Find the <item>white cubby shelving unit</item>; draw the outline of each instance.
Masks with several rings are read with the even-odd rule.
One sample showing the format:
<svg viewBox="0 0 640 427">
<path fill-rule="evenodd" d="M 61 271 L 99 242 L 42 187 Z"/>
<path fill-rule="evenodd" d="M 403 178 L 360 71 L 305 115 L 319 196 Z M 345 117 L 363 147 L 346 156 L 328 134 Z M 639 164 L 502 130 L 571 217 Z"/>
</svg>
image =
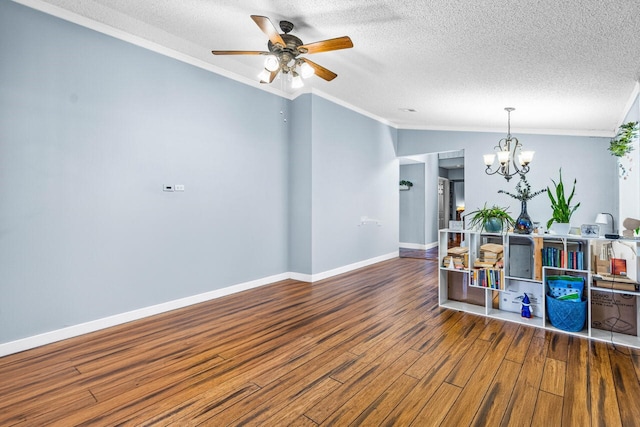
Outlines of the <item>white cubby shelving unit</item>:
<svg viewBox="0 0 640 427">
<path fill-rule="evenodd" d="M 640 348 L 640 294 L 637 283 L 639 270 L 638 255 L 640 241 L 631 239 L 611 239 L 573 235 L 492 233 L 469 230 L 454 230 L 444 229 L 439 231 L 439 305 L 447 308 L 592 339 Z M 546 299 L 548 277 L 560 275 L 576 276 L 584 279 L 583 300 L 586 299 L 586 320 L 583 329 L 574 333 L 553 326 L 548 317 Z M 525 292 L 530 300 L 533 317 L 527 318 L 521 316 L 520 308 Z M 624 275 L 611 270 L 612 258 L 623 260 Z M 498 261 L 494 266 L 486 263 L 487 251 L 482 248 L 491 248 L 493 253 L 490 258 L 491 263 Z M 477 264 L 494 271 L 478 273 L 473 266 Z M 490 277 L 496 280 L 479 281 L 477 277 Z"/>
</svg>

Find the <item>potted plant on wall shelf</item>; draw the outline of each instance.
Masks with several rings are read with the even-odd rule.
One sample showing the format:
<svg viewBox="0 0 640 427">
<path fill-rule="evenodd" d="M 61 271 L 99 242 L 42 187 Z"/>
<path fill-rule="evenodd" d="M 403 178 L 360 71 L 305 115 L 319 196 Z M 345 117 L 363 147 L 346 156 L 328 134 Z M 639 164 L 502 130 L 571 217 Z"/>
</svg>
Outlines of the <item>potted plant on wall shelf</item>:
<svg viewBox="0 0 640 427">
<path fill-rule="evenodd" d="M 400 189 L 401 191 L 405 191 L 410 190 L 410 189 L 413 185 L 414 184 L 410 181 L 406 180 L 401 180 L 399 183 Z"/>
<path fill-rule="evenodd" d="M 568 234 L 570 229 L 570 219 L 572 215 L 580 205 L 578 202 L 575 206 L 570 206 L 575 193 L 576 179 L 574 179 L 573 186 L 569 198 L 565 197 L 564 185 L 562 179 L 561 168 L 559 172 L 560 177 L 557 184 L 552 178 L 555 192 L 547 187 L 547 193 L 549 196 L 551 202 L 552 212 L 552 218 L 548 220 L 547 225 L 548 230 L 554 222 L 556 223 L 553 230 L 558 234 Z"/>
<path fill-rule="evenodd" d="M 610 142 L 608 149 L 613 156 L 621 157 L 633 150 L 632 141 L 638 134 L 638 129 L 639 121 L 635 122 L 629 122 L 622 125 L 619 128 L 618 134 Z"/>
<path fill-rule="evenodd" d="M 508 229 L 514 222 L 514 220 L 507 211 L 508 208 L 503 208 L 496 205 L 489 207 L 485 203 L 483 208 L 478 208 L 467 215 L 471 215 L 470 226 L 474 228 L 479 228 L 481 232 L 483 229 L 489 232 L 499 232 L 504 229 Z"/>
</svg>

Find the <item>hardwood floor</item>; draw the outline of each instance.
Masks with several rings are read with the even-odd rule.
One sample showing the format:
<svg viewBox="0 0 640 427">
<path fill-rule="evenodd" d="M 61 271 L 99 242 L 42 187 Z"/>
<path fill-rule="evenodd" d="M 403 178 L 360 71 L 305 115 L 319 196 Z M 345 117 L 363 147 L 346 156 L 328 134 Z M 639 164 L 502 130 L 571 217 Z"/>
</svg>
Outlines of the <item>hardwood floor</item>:
<svg viewBox="0 0 640 427">
<path fill-rule="evenodd" d="M 640 352 L 619 347 L 439 308 L 437 304 L 437 262 L 400 258 L 312 284 L 289 280 L 9 356 L 0 359 L 0 426 L 84 425 L 208 425 L 307 426 L 324 425 L 467 426 L 529 425 L 540 426 L 638 425 L 640 421 Z"/>
<path fill-rule="evenodd" d="M 409 258 L 426 259 L 436 261 L 438 260 L 438 246 L 425 250 L 405 248 L 399 248 L 399 257 L 404 258 Z"/>
</svg>

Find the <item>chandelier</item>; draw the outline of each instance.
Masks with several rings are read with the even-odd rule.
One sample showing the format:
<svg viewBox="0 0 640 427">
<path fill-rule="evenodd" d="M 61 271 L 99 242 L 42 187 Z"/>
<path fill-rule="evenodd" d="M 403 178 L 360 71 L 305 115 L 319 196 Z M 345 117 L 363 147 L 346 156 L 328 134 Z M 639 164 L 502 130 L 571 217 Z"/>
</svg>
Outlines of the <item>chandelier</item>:
<svg viewBox="0 0 640 427">
<path fill-rule="evenodd" d="M 529 165 L 532 160 L 534 155 L 534 151 L 522 151 L 523 146 L 516 138 L 511 136 L 510 129 L 510 113 L 516 109 L 511 107 L 506 107 L 505 110 L 508 114 L 508 128 L 507 137 L 500 140 L 494 149 L 497 153 L 487 154 L 483 155 L 486 168 L 485 172 L 489 175 L 500 174 L 508 181 L 517 174 L 524 175 L 529 172 Z M 493 166 L 497 154 L 498 161 L 497 167 L 493 171 Z"/>
</svg>

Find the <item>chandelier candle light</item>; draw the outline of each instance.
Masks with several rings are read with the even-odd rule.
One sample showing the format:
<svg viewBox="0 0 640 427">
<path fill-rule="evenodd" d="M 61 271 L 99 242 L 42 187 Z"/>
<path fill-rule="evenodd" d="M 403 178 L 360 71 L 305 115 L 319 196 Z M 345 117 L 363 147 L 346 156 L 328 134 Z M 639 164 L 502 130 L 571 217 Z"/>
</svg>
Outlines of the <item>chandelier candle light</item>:
<svg viewBox="0 0 640 427">
<path fill-rule="evenodd" d="M 529 165 L 532 160 L 534 155 L 534 151 L 522 151 L 523 146 L 516 138 L 511 136 L 510 129 L 510 113 L 516 109 L 511 107 L 506 107 L 505 110 L 508 114 L 508 130 L 507 137 L 500 140 L 494 148 L 496 153 L 483 155 L 486 168 L 485 172 L 489 175 L 498 174 L 503 176 L 508 181 L 517 174 L 523 175 L 529 172 Z M 498 165 L 496 169 L 492 169 L 497 154 L 498 160 Z"/>
</svg>

